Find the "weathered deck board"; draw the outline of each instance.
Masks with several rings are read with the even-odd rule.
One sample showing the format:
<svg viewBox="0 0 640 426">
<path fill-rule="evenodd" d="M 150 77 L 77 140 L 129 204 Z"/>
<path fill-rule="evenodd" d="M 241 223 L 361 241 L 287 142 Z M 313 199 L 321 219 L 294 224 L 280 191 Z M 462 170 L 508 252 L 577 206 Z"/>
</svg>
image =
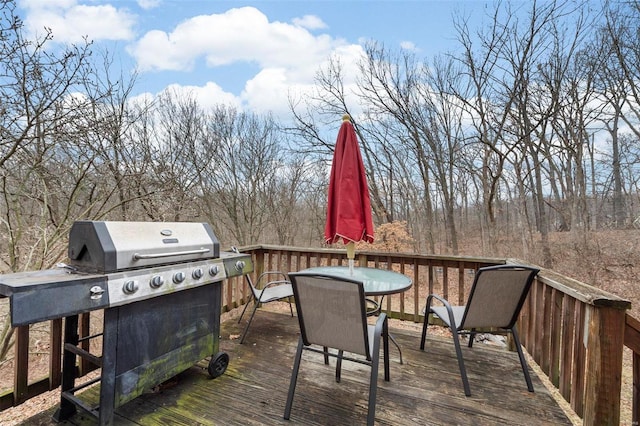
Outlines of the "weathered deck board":
<svg viewBox="0 0 640 426">
<path fill-rule="evenodd" d="M 328 368 L 318 354 L 304 353 L 290 423 L 282 418 L 297 339 L 297 319 L 283 314 L 259 311 L 243 346 L 229 336 L 239 336 L 243 325 L 231 320 L 222 324 L 221 349 L 230 355 L 231 361 L 226 373 L 217 379 L 209 379 L 204 362 L 179 375 L 159 392 L 146 394 L 117 409 L 117 425 L 215 425 L 284 425 L 297 424 L 320 425 L 341 425 L 364 424 L 366 420 L 368 367 L 344 361 L 342 383 L 334 383 L 335 359 Z M 425 352 L 418 350 L 420 334 L 412 331 L 391 329 L 402 348 L 405 364 L 400 366 L 396 348 L 391 344 L 391 382 L 384 382 L 382 370 L 379 377 L 376 416 L 376 423 L 380 425 L 418 424 L 441 425 L 496 425 L 501 424 L 572 425 L 570 421 L 537 377 L 531 374 L 536 393 L 528 393 L 516 353 L 477 344 L 471 349 L 463 347 L 472 393 L 471 398 L 464 395 L 451 339 L 436 337 L 429 338 Z M 25 425 L 54 425 L 50 411 L 25 421 Z M 77 413 L 66 425 L 89 425 L 96 423 L 88 417 Z M 97 392 L 91 389 L 94 399 Z"/>
</svg>

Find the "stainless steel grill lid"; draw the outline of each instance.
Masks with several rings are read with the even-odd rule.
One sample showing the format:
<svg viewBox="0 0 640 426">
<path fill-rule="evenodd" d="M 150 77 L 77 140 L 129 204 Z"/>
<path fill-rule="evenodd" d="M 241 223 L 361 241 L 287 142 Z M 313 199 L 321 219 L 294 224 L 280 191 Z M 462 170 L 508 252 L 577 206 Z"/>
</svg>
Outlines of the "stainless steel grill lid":
<svg viewBox="0 0 640 426">
<path fill-rule="evenodd" d="M 190 222 L 134 222 L 102 221 L 78 221 L 73 224 L 70 232 L 68 253 L 71 265 L 83 272 L 106 273 L 179 262 L 215 258 L 220 256 L 219 243 L 209 224 Z"/>
</svg>

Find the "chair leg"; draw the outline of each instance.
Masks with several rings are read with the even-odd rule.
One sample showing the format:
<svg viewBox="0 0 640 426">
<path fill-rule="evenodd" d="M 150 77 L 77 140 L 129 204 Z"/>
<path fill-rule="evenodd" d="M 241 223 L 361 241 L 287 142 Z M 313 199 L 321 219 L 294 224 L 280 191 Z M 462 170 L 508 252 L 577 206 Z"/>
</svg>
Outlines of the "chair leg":
<svg viewBox="0 0 640 426">
<path fill-rule="evenodd" d="M 247 324 L 244 330 L 240 340 L 240 344 L 242 344 L 243 343 L 248 332 L 249 327 L 259 306 L 259 304 L 256 299 L 256 303 L 254 304 L 254 308 Z"/>
<path fill-rule="evenodd" d="M 389 338 L 396 347 L 399 353 L 400 362 L 401 366 L 403 364 L 403 360 L 401 348 L 393 336 L 394 335 L 389 334 Z"/>
<path fill-rule="evenodd" d="M 338 352 L 336 368 L 336 382 L 339 383 L 341 379 L 341 371 L 342 357 L 344 352 L 343 350 L 339 350 Z"/>
<path fill-rule="evenodd" d="M 427 299 L 424 315 L 424 319 L 422 333 L 420 345 L 420 350 L 424 350 L 427 331 L 428 323 L 428 319 L 430 312 L 431 298 L 430 295 Z"/>
<path fill-rule="evenodd" d="M 469 334 L 469 338 L 468 347 L 471 348 L 473 344 L 475 336 L 477 333 L 476 334 L 475 329 L 471 329 L 471 331 Z"/>
<path fill-rule="evenodd" d="M 327 365 L 329 364 L 329 359 L 328 350 L 329 350 L 327 346 L 323 347 L 324 353 L 324 364 Z"/>
<path fill-rule="evenodd" d="M 287 300 L 289 304 L 291 314 L 292 318 L 294 316 L 292 307 L 291 298 L 292 297 L 288 297 Z"/>
<path fill-rule="evenodd" d="M 451 328 L 453 336 L 454 344 L 456 351 L 460 371 L 464 389 L 466 397 L 471 395 L 471 394 L 463 358 L 459 338 L 459 334 L 455 328 Z"/>
<path fill-rule="evenodd" d="M 374 349 L 371 361 L 371 371 L 369 393 L 367 423 L 368 426 L 373 426 L 375 421 L 375 413 L 377 393 L 377 384 L 379 364 L 379 348 L 380 336 L 375 336 L 378 340 L 377 344 L 374 345 Z M 388 360 L 386 360 L 385 370 L 388 366 Z M 389 356 L 385 353 L 385 357 Z M 387 343 L 387 349 L 388 347 L 388 341 Z"/>
<path fill-rule="evenodd" d="M 516 330 L 514 325 L 511 329 L 512 334 L 514 338 L 515 343 L 518 353 L 520 361 L 523 371 L 527 385 L 527 386 L 529 392 L 534 392 L 534 389 L 531 380 L 526 359 L 523 353 L 519 338 Z"/>
<path fill-rule="evenodd" d="M 249 299 L 245 305 L 242 311 L 241 315 L 238 320 L 238 323 L 240 323 L 241 319 L 242 319 L 245 312 L 248 306 L 250 301 L 254 299 L 253 295 L 251 294 Z"/>
<path fill-rule="evenodd" d="M 391 336 L 388 331 L 388 324 L 386 320 L 383 325 L 383 332 L 382 336 L 383 340 L 383 347 L 384 377 L 385 381 L 390 381 L 390 371 L 389 348 L 389 339 Z M 402 362 L 402 355 L 401 357 L 401 364 Z M 398 347 L 399 351 L 401 349 Z"/>
<path fill-rule="evenodd" d="M 300 366 L 303 348 L 303 341 L 301 336 L 299 340 L 293 368 L 290 383 L 284 414 L 284 419 L 289 420 L 296 386 L 299 368 Z"/>
</svg>

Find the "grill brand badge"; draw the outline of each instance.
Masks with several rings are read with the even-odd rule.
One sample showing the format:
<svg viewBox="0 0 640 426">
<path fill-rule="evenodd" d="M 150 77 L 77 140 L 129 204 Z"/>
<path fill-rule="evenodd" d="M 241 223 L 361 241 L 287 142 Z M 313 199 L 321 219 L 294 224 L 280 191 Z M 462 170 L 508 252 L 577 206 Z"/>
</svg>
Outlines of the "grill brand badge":
<svg viewBox="0 0 640 426">
<path fill-rule="evenodd" d="M 175 244 L 179 242 L 177 238 L 163 238 L 162 241 L 165 244 Z M 164 229 L 160 231 L 160 232 L 163 237 L 171 237 L 173 232 L 169 229 Z"/>
</svg>

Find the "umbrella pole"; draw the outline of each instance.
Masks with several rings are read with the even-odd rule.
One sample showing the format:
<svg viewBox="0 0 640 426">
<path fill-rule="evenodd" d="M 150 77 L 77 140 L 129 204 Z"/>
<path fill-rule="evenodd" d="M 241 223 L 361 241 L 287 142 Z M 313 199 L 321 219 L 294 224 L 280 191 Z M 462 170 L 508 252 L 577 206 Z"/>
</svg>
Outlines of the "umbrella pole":
<svg viewBox="0 0 640 426">
<path fill-rule="evenodd" d="M 349 271 L 350 275 L 353 275 L 354 264 L 355 252 L 355 243 L 351 240 L 347 245 L 347 255 L 349 267 Z"/>
</svg>

